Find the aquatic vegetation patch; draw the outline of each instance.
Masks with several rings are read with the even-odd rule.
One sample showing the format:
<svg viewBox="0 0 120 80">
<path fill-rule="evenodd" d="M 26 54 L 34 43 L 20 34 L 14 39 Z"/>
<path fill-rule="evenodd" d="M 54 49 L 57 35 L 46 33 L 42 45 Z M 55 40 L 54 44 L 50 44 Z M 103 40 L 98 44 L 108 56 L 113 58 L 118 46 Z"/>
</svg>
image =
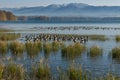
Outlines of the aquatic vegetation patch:
<svg viewBox="0 0 120 80">
<path fill-rule="evenodd" d="M 102 50 L 99 46 L 95 45 L 90 48 L 90 52 L 89 53 L 91 57 L 94 57 L 100 55 L 102 52 Z"/>
<path fill-rule="evenodd" d="M 36 55 L 40 52 L 42 46 L 40 41 L 32 42 L 29 41 L 25 43 L 26 48 L 27 52 L 27 54 L 31 57 L 35 56 Z"/>
<path fill-rule="evenodd" d="M 44 43 L 43 45 L 43 49 L 45 54 L 49 54 L 52 50 L 52 44 L 50 43 Z"/>
<path fill-rule="evenodd" d="M 24 80 L 24 69 L 22 65 L 18 65 L 13 63 L 9 63 L 11 64 L 6 65 L 4 69 L 4 73 L 3 78 L 6 80 Z"/>
<path fill-rule="evenodd" d="M 59 50 L 59 42 L 55 41 L 53 42 L 52 43 L 52 50 L 55 52 Z"/>
<path fill-rule="evenodd" d="M 13 52 L 11 53 L 18 55 L 16 54 L 20 54 L 24 52 L 25 48 L 24 44 L 17 41 L 12 41 L 14 42 L 11 42 L 9 47 L 11 52 Z"/>
<path fill-rule="evenodd" d="M 111 52 L 112 56 L 112 58 L 116 58 L 120 59 L 120 47 L 117 47 L 113 48 Z"/>
<path fill-rule="evenodd" d="M 120 42 L 120 35 L 117 35 L 116 38 L 115 38 L 117 42 Z"/>
<path fill-rule="evenodd" d="M 3 41 L 0 41 L 0 53 L 4 54 L 5 53 L 7 52 L 7 42 Z"/>
<path fill-rule="evenodd" d="M 20 37 L 20 34 L 12 33 L 0 33 L 0 40 L 7 41 L 11 40 L 15 40 Z"/>
<path fill-rule="evenodd" d="M 92 40 L 96 40 L 103 41 L 108 40 L 108 37 L 107 39 L 105 35 L 88 35 L 90 37 L 88 38 Z"/>
<path fill-rule="evenodd" d="M 36 77 L 33 79 L 46 80 L 50 80 L 51 73 L 50 68 L 47 62 L 43 61 L 43 59 L 42 59 L 39 61 L 41 62 L 36 65 L 38 66 L 34 66 L 33 65 L 32 70 L 33 77 Z"/>
<path fill-rule="evenodd" d="M 74 43 L 76 44 L 72 44 L 66 47 L 62 48 L 62 57 L 65 57 L 73 59 L 77 56 L 81 54 L 85 49 L 85 48 L 82 44 L 78 43 Z"/>
</svg>

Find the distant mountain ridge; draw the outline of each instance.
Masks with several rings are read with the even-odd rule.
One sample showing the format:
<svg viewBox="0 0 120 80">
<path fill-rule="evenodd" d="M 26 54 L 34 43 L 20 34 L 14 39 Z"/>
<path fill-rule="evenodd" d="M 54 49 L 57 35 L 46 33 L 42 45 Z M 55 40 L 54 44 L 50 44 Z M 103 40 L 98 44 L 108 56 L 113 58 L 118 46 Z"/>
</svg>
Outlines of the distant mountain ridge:
<svg viewBox="0 0 120 80">
<path fill-rule="evenodd" d="M 65 16 L 70 17 L 68 16 L 72 17 L 71 16 L 75 17 L 79 16 L 77 17 L 120 17 L 120 6 L 96 6 L 80 3 L 71 3 L 69 4 L 61 4 L 63 5 L 54 4 L 46 6 L 29 7 L 19 8 L 1 8 L 1 10 L 4 10 L 13 12 L 15 15 L 20 16 Z"/>
</svg>

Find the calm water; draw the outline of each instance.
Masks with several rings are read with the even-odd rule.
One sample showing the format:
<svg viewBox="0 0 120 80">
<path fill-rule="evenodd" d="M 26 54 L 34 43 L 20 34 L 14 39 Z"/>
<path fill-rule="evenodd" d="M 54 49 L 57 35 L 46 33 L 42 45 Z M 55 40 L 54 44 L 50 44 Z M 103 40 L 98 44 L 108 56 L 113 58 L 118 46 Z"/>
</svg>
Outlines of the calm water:
<svg viewBox="0 0 120 80">
<path fill-rule="evenodd" d="M 91 46 L 95 45 L 99 45 L 98 46 L 102 47 L 103 51 L 103 54 L 94 58 L 89 57 L 87 51 L 80 55 L 74 58 L 74 61 L 77 63 L 82 65 L 83 69 L 92 71 L 92 74 L 96 76 L 99 75 L 105 75 L 109 72 L 110 72 L 118 76 L 120 76 L 120 61 L 112 59 L 111 54 L 110 56 L 110 51 L 116 46 L 120 46 L 120 43 L 118 43 L 114 40 L 115 38 L 114 34 L 115 35 L 116 35 L 120 34 L 120 30 L 86 30 L 81 30 L 83 29 L 77 30 L 42 30 L 34 29 L 34 27 L 58 27 L 65 26 L 63 27 L 76 26 L 88 26 L 93 27 L 91 26 L 102 27 L 113 27 L 118 28 L 120 27 L 120 23 L 5 23 L 1 22 L 0 25 L 0 27 L 2 27 L 13 30 L 16 30 L 16 32 L 25 33 L 51 33 L 68 34 L 103 34 L 110 38 L 110 40 L 104 41 L 94 41 L 90 40 L 85 44 L 83 45 L 87 46 L 88 50 Z M 47 58 L 51 67 L 54 73 L 55 71 L 56 73 L 56 67 L 59 66 L 63 67 L 61 68 L 66 70 L 73 60 L 67 59 L 62 57 L 61 54 L 61 50 L 59 50 L 59 51 L 55 53 L 53 52 L 52 51 L 50 55 L 45 55 L 43 51 L 42 51 L 33 58 L 31 58 L 25 53 L 20 57 L 16 57 L 9 54 L 11 53 L 9 53 L 5 55 L 0 57 L 13 57 L 15 62 L 17 63 L 21 63 L 22 64 L 28 69 L 29 67 L 32 63 L 41 60 L 39 59 L 44 57 Z M 3 62 L 8 62 L 6 61 L 5 61 Z M 21 30 L 23 31 L 18 31 Z"/>
<path fill-rule="evenodd" d="M 102 29 L 94 30 L 96 29 L 86 30 L 81 29 L 77 30 L 42 30 L 38 28 L 42 27 L 68 27 L 72 26 L 73 28 L 74 26 L 81 27 L 79 26 L 83 27 L 81 26 L 92 27 L 105 27 L 118 28 L 120 27 L 120 23 L 116 22 L 117 23 L 113 22 L 115 23 L 110 22 L 112 23 L 109 22 L 109 23 L 100 22 L 102 23 L 96 22 L 87 22 L 71 23 L 47 23 L 31 22 L 0 22 L 0 27 L 1 27 L 13 30 L 17 30 L 17 32 L 24 33 L 24 32 L 27 33 L 25 32 L 32 33 L 30 32 L 37 33 L 52 33 L 67 34 L 96 34 L 111 35 L 119 35 L 120 33 L 120 29 L 118 30 L 100 30 Z M 26 30 L 24 31 L 18 31 L 20 30 Z"/>
</svg>

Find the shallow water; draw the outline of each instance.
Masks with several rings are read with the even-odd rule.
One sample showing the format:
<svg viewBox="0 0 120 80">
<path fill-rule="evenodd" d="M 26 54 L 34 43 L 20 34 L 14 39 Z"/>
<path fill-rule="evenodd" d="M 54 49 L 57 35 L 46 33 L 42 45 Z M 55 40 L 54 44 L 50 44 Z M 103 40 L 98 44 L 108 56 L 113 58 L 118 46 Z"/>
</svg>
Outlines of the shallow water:
<svg viewBox="0 0 120 80">
<path fill-rule="evenodd" d="M 55 73 L 57 72 L 56 68 L 58 67 L 56 66 L 61 66 L 62 69 L 65 70 L 68 68 L 69 64 L 71 64 L 73 61 L 74 60 L 76 64 L 82 64 L 80 65 L 84 68 L 82 69 L 88 70 L 92 72 L 93 76 L 106 75 L 107 75 L 108 72 L 110 72 L 118 76 L 120 76 L 120 61 L 112 59 L 111 54 L 110 56 L 110 51 L 116 46 L 120 46 L 120 43 L 115 41 L 115 36 L 113 35 L 118 35 L 120 34 L 120 30 L 81 30 L 83 29 L 77 30 L 36 30 L 38 29 L 32 30 L 32 28 L 37 27 L 59 27 L 63 26 L 67 27 L 72 26 L 89 26 L 106 27 L 116 27 L 116 28 L 120 27 L 120 23 L 72 23 L 74 24 L 68 23 L 0 23 L 0 26 L 6 28 L 11 29 L 16 31 L 16 33 L 49 33 L 66 34 L 97 34 L 101 35 L 101 34 L 105 35 L 111 39 L 104 41 L 96 41 L 90 40 L 86 43 L 84 45 L 89 49 L 91 46 L 96 45 L 100 46 L 103 50 L 103 51 L 102 55 L 98 56 L 94 58 L 93 58 L 89 56 L 88 55 L 87 51 L 78 56 L 73 59 L 68 59 L 61 56 L 61 50 L 60 50 L 57 52 L 56 53 L 52 52 L 48 55 L 45 55 L 43 51 L 36 55 L 32 58 L 25 52 L 24 53 L 24 54 L 19 57 L 17 57 L 10 54 L 12 53 L 7 53 L 6 55 L 2 56 L 2 55 L 0 56 L 2 60 L 6 63 L 10 61 L 8 61 L 3 59 L 2 58 L 5 58 L 12 57 L 14 62 L 19 63 L 24 65 L 26 69 L 29 69 L 31 64 L 32 65 L 35 62 L 39 62 L 40 59 L 44 57 L 45 58 L 47 59 L 50 65 L 52 71 Z M 21 30 L 23 31 L 18 31 Z"/>
</svg>

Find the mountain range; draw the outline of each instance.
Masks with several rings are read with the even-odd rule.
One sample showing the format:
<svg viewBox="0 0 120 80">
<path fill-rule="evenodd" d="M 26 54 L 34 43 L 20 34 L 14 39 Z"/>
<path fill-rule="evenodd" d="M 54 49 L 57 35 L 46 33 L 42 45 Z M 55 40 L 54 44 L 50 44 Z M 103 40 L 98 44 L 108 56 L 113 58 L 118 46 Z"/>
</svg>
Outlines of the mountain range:
<svg viewBox="0 0 120 80">
<path fill-rule="evenodd" d="M 71 3 L 69 4 L 61 4 L 63 5 L 54 4 L 46 6 L 29 7 L 17 8 L 1 8 L 0 10 L 3 10 L 10 11 L 16 15 L 17 16 L 59 16 L 59 17 L 63 16 L 70 17 L 68 16 L 72 17 L 70 16 L 77 17 L 120 17 L 120 6 L 96 6 L 80 3 Z"/>
</svg>

